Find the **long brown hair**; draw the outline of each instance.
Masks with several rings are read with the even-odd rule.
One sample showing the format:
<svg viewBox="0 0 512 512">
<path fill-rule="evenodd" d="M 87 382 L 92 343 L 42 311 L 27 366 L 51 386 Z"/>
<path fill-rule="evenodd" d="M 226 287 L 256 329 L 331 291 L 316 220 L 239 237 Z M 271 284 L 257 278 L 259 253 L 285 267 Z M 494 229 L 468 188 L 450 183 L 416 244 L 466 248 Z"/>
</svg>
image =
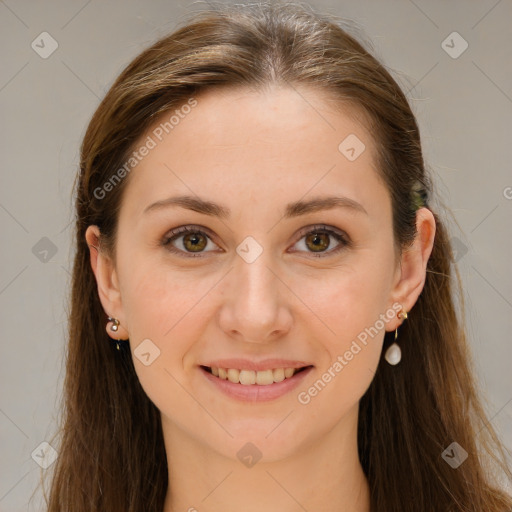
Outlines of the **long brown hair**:
<svg viewBox="0 0 512 512">
<path fill-rule="evenodd" d="M 405 354 L 402 365 L 379 364 L 375 377 L 360 403 L 358 446 L 360 459 L 370 486 L 372 511 L 394 512 L 461 511 L 468 512 L 511 511 L 512 498 L 499 488 L 497 468 L 512 480 L 504 450 L 484 410 L 475 381 L 475 372 L 466 338 L 462 286 L 452 252 L 448 230 L 433 209 L 433 189 L 423 161 L 419 129 L 403 91 L 387 70 L 343 27 L 339 18 L 318 13 L 306 4 L 272 2 L 260 4 L 215 7 L 195 14 L 187 23 L 137 56 L 117 78 L 91 119 L 81 147 L 80 171 L 76 181 L 76 250 L 72 278 L 66 368 L 61 424 L 54 440 L 59 456 L 48 474 L 52 477 L 49 496 L 44 492 L 49 512 L 135 512 L 162 511 L 169 479 L 159 411 L 145 394 L 136 376 L 129 348 L 118 352 L 105 330 L 106 318 L 98 294 L 85 237 L 87 226 L 97 224 L 101 231 L 101 249 L 114 256 L 117 216 L 127 179 L 122 179 L 105 194 L 98 192 L 126 162 L 136 143 L 158 116 L 179 107 L 210 87 L 247 86 L 257 90 L 275 84 L 290 87 L 306 85 L 328 93 L 341 105 L 351 104 L 363 113 L 378 151 L 376 166 L 389 191 L 392 202 L 394 241 L 400 251 L 414 240 L 417 207 L 426 206 L 433 212 L 437 225 L 424 288 L 408 320 L 400 327 L 400 344 Z M 441 454 L 455 441 L 469 454 L 466 460 L 455 470 Z M 394 332 L 385 334 L 384 350 L 392 343 Z M 455 305 L 458 291 L 459 309 Z"/>
</svg>

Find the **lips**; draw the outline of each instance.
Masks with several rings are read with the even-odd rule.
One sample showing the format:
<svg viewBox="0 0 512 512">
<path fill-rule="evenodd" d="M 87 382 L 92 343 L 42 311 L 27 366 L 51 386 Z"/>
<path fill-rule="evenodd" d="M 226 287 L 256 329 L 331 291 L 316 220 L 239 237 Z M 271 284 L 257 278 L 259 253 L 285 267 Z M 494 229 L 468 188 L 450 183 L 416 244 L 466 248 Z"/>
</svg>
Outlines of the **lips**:
<svg viewBox="0 0 512 512">
<path fill-rule="evenodd" d="M 256 362 L 248 360 L 236 359 L 214 361 L 208 365 L 200 365 L 202 369 L 221 380 L 228 381 L 235 384 L 264 386 L 282 382 L 287 379 L 291 379 L 294 375 L 312 366 L 301 361 L 296 361 L 275 359 Z"/>
<path fill-rule="evenodd" d="M 199 370 L 215 389 L 229 397 L 243 402 L 265 402 L 274 400 L 288 394 L 294 389 L 314 370 L 314 366 L 303 363 L 293 362 L 296 366 L 274 367 L 258 370 L 219 367 L 202 365 L 197 366 Z M 275 364 L 275 360 L 270 363 L 269 361 L 257 363 L 253 363 L 253 366 L 266 366 Z M 273 380 L 275 372 L 277 372 L 277 381 Z M 287 377 L 284 372 L 291 376 Z M 213 372 L 220 374 L 216 376 Z M 292 363 L 287 360 L 287 364 Z"/>
</svg>

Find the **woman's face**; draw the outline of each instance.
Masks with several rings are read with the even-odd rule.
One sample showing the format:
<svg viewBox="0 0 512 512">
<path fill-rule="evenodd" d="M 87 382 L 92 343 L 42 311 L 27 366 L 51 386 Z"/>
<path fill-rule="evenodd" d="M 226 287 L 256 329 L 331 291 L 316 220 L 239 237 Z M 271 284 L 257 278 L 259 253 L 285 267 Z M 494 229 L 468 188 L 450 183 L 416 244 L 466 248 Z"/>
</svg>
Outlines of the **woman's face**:
<svg viewBox="0 0 512 512">
<path fill-rule="evenodd" d="M 394 316 L 403 307 L 408 310 L 421 290 L 408 294 L 413 285 L 400 284 L 400 270 L 394 254 L 390 196 L 374 169 L 375 146 L 368 132 L 350 116 L 335 112 L 317 90 L 279 88 L 262 94 L 245 89 L 201 93 L 169 123 L 172 113 L 163 115 L 140 140 L 140 162 L 130 173 L 119 216 L 117 258 L 102 301 L 106 311 L 117 318 L 128 333 L 135 368 L 144 391 L 161 412 L 164 429 L 173 429 L 232 459 L 247 442 L 253 443 L 268 461 L 284 457 L 313 444 L 345 420 L 357 418 L 358 402 L 370 385 L 380 359 L 384 332 L 394 330 L 401 322 Z M 203 367 L 231 368 L 228 374 L 233 383 L 208 372 Z M 291 370 L 307 367 L 290 378 Z M 172 234 L 185 226 L 190 232 Z M 173 200 L 182 195 L 190 199 Z"/>
</svg>

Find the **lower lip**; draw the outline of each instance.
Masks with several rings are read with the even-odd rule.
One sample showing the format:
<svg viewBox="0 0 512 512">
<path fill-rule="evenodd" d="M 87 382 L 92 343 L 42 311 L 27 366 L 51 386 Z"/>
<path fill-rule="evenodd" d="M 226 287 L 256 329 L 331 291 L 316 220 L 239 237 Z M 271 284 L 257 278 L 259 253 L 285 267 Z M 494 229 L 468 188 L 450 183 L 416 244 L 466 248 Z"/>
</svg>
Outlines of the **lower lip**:
<svg viewBox="0 0 512 512">
<path fill-rule="evenodd" d="M 309 374 L 313 367 L 311 366 L 278 383 L 266 385 L 245 385 L 238 383 L 233 383 L 227 380 L 221 379 L 215 376 L 208 371 L 199 366 L 199 368 L 206 378 L 217 387 L 220 391 L 233 398 L 244 401 L 255 402 L 267 401 L 276 399 L 284 395 L 292 390 Z"/>
</svg>

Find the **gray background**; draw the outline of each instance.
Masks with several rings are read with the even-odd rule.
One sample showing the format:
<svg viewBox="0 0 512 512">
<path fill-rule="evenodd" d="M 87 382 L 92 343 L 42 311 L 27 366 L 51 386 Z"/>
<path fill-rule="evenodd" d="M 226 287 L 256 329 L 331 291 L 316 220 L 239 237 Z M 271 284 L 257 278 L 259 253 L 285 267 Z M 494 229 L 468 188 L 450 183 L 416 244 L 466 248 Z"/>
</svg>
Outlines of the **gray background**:
<svg viewBox="0 0 512 512">
<path fill-rule="evenodd" d="M 0 463 L 0 511 L 41 510 L 39 491 L 28 501 L 38 483 L 40 468 L 32 454 L 54 431 L 63 376 L 62 360 L 66 329 L 66 301 L 71 259 L 71 189 L 78 162 L 79 145 L 89 119 L 111 83 L 128 62 L 145 47 L 175 27 L 187 12 L 200 9 L 204 4 L 152 0 L 148 2 L 81 0 L 24 1 L 0 0 L 0 38 L 3 61 L 0 73 L 0 109 L 3 122 L 0 143 L 2 165 L 0 195 L 1 254 L 0 269 L 0 305 L 1 325 L 0 428 L 2 444 Z M 312 1 L 314 7 L 353 20 L 374 44 L 376 55 L 391 68 L 410 99 L 420 125 L 427 164 L 431 167 L 439 196 L 454 211 L 454 219 L 447 218 L 457 251 L 467 302 L 468 330 L 477 372 L 489 416 L 508 447 L 512 449 L 512 385 L 511 370 L 512 292 L 511 259 L 512 177 L 511 169 L 512 57 L 512 0 L 460 1 L 341 1 Z M 45 30 L 59 43 L 56 51 L 44 60 L 30 45 Z M 469 45 L 458 58 L 452 58 L 441 44 L 455 30 Z M 453 53 L 461 50 L 462 39 L 447 39 Z"/>
</svg>

